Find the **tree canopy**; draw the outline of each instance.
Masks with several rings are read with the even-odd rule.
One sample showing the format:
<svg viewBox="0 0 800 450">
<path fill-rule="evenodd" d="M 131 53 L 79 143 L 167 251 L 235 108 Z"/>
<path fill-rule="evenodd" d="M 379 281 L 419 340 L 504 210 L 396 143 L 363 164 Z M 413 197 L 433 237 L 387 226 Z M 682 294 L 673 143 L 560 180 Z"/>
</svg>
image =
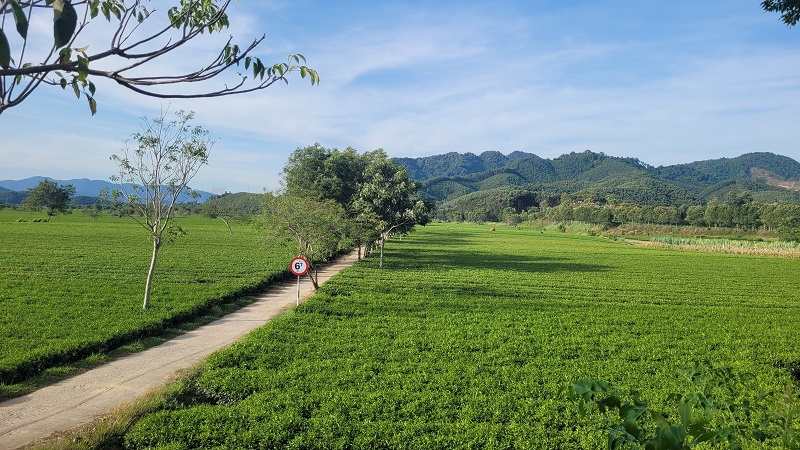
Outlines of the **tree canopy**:
<svg viewBox="0 0 800 450">
<path fill-rule="evenodd" d="M 215 142 L 207 130 L 199 126 L 192 126 L 193 113 L 181 111 L 175 113 L 176 119 L 168 120 L 166 111 L 162 111 L 161 116 L 154 119 L 143 118 L 142 131 L 132 134 L 132 142 L 127 142 L 123 155 L 114 155 L 110 158 L 118 165 L 119 173 L 110 179 L 119 184 L 119 189 L 110 193 L 116 203 L 121 196 L 139 215 L 131 215 L 148 233 L 153 244 L 153 251 L 145 286 L 143 309 L 149 308 L 152 282 L 158 253 L 165 240 L 172 234 L 181 234 L 184 230 L 170 227 L 170 219 L 182 195 L 187 192 L 196 199 L 200 194 L 190 189 L 188 185 L 202 166 L 207 164 L 210 151 Z"/>
<path fill-rule="evenodd" d="M 342 212 L 341 220 L 331 221 L 324 233 L 341 235 L 359 247 L 378 242 L 382 251 L 384 242 L 392 235 L 408 233 L 416 224 L 427 224 L 431 204 L 418 197 L 419 184 L 411 179 L 403 166 L 388 158 L 385 152 L 381 149 L 361 154 L 349 147 L 343 151 L 326 148 L 318 144 L 294 150 L 283 170 L 284 197 L 297 209 L 317 209 L 313 202 L 322 204 L 329 202 L 339 205 Z M 312 202 L 306 204 L 302 199 L 308 199 Z M 283 217 L 292 215 L 284 212 Z M 381 251 L 381 267 L 383 262 Z"/>
<path fill-rule="evenodd" d="M 218 33 L 229 27 L 227 11 L 231 0 L 187 0 L 151 3 L 139 0 L 2 0 L 0 6 L 0 113 L 21 103 L 42 84 L 70 88 L 78 98 L 86 97 L 92 114 L 97 110 L 95 78 L 107 78 L 139 94 L 161 98 L 182 98 L 215 97 L 246 93 L 264 89 L 279 81 L 287 82 L 289 73 L 298 73 L 303 78 L 308 77 L 313 85 L 319 82 L 318 72 L 306 66 L 306 58 L 300 54 L 289 55 L 286 61 L 268 65 L 251 53 L 265 40 L 265 34 L 240 47 L 230 37 L 211 59 L 201 59 L 186 45 L 202 35 Z M 113 26 L 102 44 L 84 39 L 81 34 L 104 20 Z M 163 63 L 179 54 L 191 59 L 193 68 L 179 69 L 167 74 Z M 52 36 L 34 35 L 38 30 L 30 25 L 39 15 L 52 19 Z M 233 71 L 239 77 L 210 84 L 211 80 Z M 197 90 L 191 91 L 176 89 L 176 85 L 187 85 Z M 14 21 L 16 34 L 6 27 Z"/>
<path fill-rule="evenodd" d="M 28 189 L 28 194 L 23 202 L 23 206 L 28 209 L 35 209 L 46 208 L 48 219 L 58 212 L 64 213 L 68 208 L 70 202 L 75 192 L 75 188 L 71 185 L 59 186 L 56 182 L 48 180 L 43 180 L 37 186 Z"/>
</svg>

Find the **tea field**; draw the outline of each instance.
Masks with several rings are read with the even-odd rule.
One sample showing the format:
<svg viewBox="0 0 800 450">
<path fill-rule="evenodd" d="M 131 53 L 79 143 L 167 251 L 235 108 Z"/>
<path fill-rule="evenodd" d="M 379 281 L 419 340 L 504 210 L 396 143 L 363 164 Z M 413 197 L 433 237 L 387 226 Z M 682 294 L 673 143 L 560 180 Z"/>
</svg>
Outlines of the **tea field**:
<svg viewBox="0 0 800 450">
<path fill-rule="evenodd" d="M 235 296 L 262 288 L 268 281 L 284 274 L 292 255 L 286 246 L 267 248 L 258 232 L 248 224 L 233 224 L 233 234 L 229 234 L 223 222 L 196 217 L 179 217 L 175 223 L 186 229 L 187 235 L 162 247 L 156 269 L 151 308 L 145 311 L 141 306 L 145 279 L 150 260 L 152 245 L 144 229 L 129 218 L 119 218 L 107 215 L 95 220 L 80 212 L 56 216 L 49 222 L 32 222 L 43 215 L 2 209 L 0 218 L 0 386 L 17 382 L 53 366 L 89 356 L 161 331 Z"/>
<path fill-rule="evenodd" d="M 601 416 L 580 417 L 575 402 L 565 397 L 571 383 L 584 379 L 605 380 L 625 390 L 639 390 L 642 400 L 663 405 L 671 392 L 684 392 L 677 373 L 702 361 L 755 376 L 737 389 L 737 401 L 755 400 L 758 393 L 789 385 L 800 358 L 800 259 L 647 248 L 592 237 L 500 227 L 492 233 L 487 226 L 431 224 L 387 245 L 385 268 L 368 258 L 331 279 L 313 298 L 249 335 L 247 339 L 209 357 L 202 370 L 166 408 L 143 417 L 125 434 L 125 448 L 538 448 L 605 448 Z M 746 448 L 773 448 L 774 443 L 750 443 Z M 756 412 L 748 420 L 763 420 Z"/>
</svg>

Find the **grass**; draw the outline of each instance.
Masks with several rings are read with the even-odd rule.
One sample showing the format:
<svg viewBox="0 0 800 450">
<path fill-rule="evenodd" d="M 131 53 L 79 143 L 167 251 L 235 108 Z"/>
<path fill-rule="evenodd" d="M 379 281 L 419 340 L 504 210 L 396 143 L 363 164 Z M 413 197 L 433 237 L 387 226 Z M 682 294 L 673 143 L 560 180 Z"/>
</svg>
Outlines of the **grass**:
<svg viewBox="0 0 800 450">
<path fill-rule="evenodd" d="M 215 353 L 172 401 L 138 421 L 123 437 L 127 448 L 598 448 L 605 445 L 605 437 L 593 424 L 599 417 L 580 418 L 575 405 L 562 393 L 575 381 L 588 378 L 609 381 L 623 389 L 635 389 L 655 404 L 664 403 L 671 392 L 682 392 L 675 373 L 702 360 L 756 375 L 738 400 L 744 401 L 759 392 L 786 387 L 800 358 L 800 276 L 800 260 L 637 247 L 591 237 L 499 227 L 492 233 L 487 226 L 432 224 L 388 246 L 384 270 L 373 259 L 362 262 L 330 280 L 315 297 L 226 350 Z"/>
<path fill-rule="evenodd" d="M 646 245 L 669 247 L 690 250 L 707 251 L 725 253 L 757 255 L 766 255 L 795 258 L 800 257 L 800 245 L 796 242 L 772 241 L 739 239 L 719 238 L 701 238 L 666 236 L 652 237 Z"/>
<path fill-rule="evenodd" d="M 0 214 L 0 233 L 4 241 L 0 253 L 0 397 L 19 395 L 37 386 L 91 366 L 119 347 L 134 345 L 147 346 L 150 338 L 178 332 L 203 316 L 215 314 L 214 308 L 237 302 L 285 273 L 292 252 L 285 246 L 266 247 L 257 231 L 245 223 L 232 224 L 234 232 L 230 235 L 222 222 L 195 217 L 180 217 L 175 221 L 188 231 L 187 236 L 163 247 L 159 257 L 150 310 L 140 308 L 151 249 L 147 234 L 132 219 L 103 216 L 96 221 L 83 214 L 60 215 L 45 223 L 33 222 L 40 215 L 4 209 Z"/>
</svg>

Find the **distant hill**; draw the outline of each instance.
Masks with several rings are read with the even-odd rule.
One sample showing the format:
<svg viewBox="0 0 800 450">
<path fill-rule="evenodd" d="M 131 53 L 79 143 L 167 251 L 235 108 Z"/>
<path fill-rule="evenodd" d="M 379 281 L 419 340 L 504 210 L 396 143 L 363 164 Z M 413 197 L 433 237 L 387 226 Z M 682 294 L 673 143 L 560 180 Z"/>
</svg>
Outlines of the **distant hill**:
<svg viewBox="0 0 800 450">
<path fill-rule="evenodd" d="M 34 187 L 44 180 L 50 180 L 55 182 L 59 185 L 65 185 L 70 184 L 75 187 L 76 191 L 74 199 L 76 204 L 90 204 L 95 202 L 102 188 L 106 188 L 110 190 L 119 189 L 118 185 L 107 181 L 86 179 L 56 180 L 48 177 L 36 176 L 20 180 L 0 180 L 0 203 L 9 203 L 16 204 L 20 203 L 26 194 L 27 189 Z M 202 203 L 214 194 L 208 192 L 200 191 L 201 196 L 197 201 Z M 189 202 L 194 200 L 187 195 L 183 201 Z M 5 198 L 17 200 L 15 201 L 2 200 Z M 8 193 L 13 191 L 13 195 Z"/>
<path fill-rule="evenodd" d="M 615 157 L 588 151 L 563 155 L 551 160 L 530 153 L 516 152 L 506 156 L 498 152 L 485 152 L 479 155 L 452 153 L 419 158 L 396 158 L 395 160 L 406 168 L 411 177 L 423 183 L 422 193 L 441 204 L 446 204 L 466 195 L 473 199 L 481 197 L 479 193 L 486 192 L 487 198 L 498 195 L 488 193 L 497 190 L 536 191 L 553 196 L 591 191 L 602 197 L 612 195 L 617 201 L 658 206 L 674 206 L 702 204 L 713 198 L 722 199 L 745 192 L 761 203 L 800 201 L 800 163 L 790 158 L 770 153 L 750 153 L 734 158 L 724 158 L 676 165 L 653 167 L 635 158 Z"/>
</svg>

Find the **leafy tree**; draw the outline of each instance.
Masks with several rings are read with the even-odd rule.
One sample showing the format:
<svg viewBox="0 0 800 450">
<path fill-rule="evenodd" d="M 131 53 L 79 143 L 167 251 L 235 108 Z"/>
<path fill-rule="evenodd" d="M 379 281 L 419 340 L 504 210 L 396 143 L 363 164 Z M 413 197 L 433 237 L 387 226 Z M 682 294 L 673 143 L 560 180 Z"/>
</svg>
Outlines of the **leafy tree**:
<svg viewBox="0 0 800 450">
<path fill-rule="evenodd" d="M 765 0 L 761 3 L 763 10 L 770 12 L 777 12 L 781 14 L 781 20 L 788 26 L 795 26 L 799 20 L 800 22 L 800 0 Z"/>
<path fill-rule="evenodd" d="M 59 212 L 63 213 L 67 211 L 70 202 L 75 192 L 75 188 L 71 185 L 60 186 L 53 181 L 47 180 L 43 180 L 37 186 L 28 189 L 28 196 L 23 200 L 23 205 L 26 209 L 37 210 L 45 207 L 47 211 L 48 220 L 54 215 Z"/>
<path fill-rule="evenodd" d="M 686 214 L 686 220 L 689 225 L 698 227 L 706 225 L 705 218 L 705 207 L 698 205 L 688 207 Z"/>
<path fill-rule="evenodd" d="M 796 215 L 783 218 L 780 223 L 778 231 L 783 241 L 800 242 L 800 215 Z"/>
<path fill-rule="evenodd" d="M 288 55 L 287 62 L 267 65 L 250 53 L 266 38 L 264 34 L 241 48 L 229 39 L 212 60 L 193 60 L 194 69 L 167 73 L 160 64 L 182 52 L 191 57 L 188 44 L 203 34 L 221 32 L 229 26 L 227 10 L 231 0 L 182 0 L 174 6 L 161 2 L 165 7 L 162 15 L 147 2 L 139 0 L 2 0 L 0 4 L 0 24 L 16 23 L 16 35 L 3 25 L 0 33 L 0 113 L 21 103 L 42 84 L 70 88 L 78 98 L 86 97 L 92 114 L 96 112 L 96 87 L 92 80 L 98 78 L 109 79 L 139 94 L 161 98 L 188 98 L 225 96 L 263 90 L 278 81 L 288 82 L 287 76 L 294 71 L 310 79 L 312 85 L 320 82 L 317 72 L 305 65 L 306 59 L 300 54 Z M 104 20 L 113 24 L 104 44 L 78 42 L 81 33 L 93 23 Z M 28 25 L 33 21 L 51 19 L 53 24 L 52 37 L 34 36 L 37 29 Z M 238 73 L 239 79 L 213 85 L 209 82 L 224 74 L 241 70 L 242 66 L 252 77 Z M 177 84 L 202 87 L 193 92 L 177 92 L 168 90 Z M 46 53 L 38 56 L 31 50 L 41 39 L 45 39 Z"/>
<path fill-rule="evenodd" d="M 328 259 L 333 256 L 339 251 L 341 242 L 346 230 L 346 220 L 344 211 L 338 203 L 329 199 L 322 200 L 310 197 L 290 194 L 277 195 L 270 193 L 263 195 L 263 222 L 265 227 L 272 232 L 272 237 L 276 238 L 288 236 L 297 242 L 298 254 L 308 260 L 310 265 L 308 275 L 315 289 L 319 288 L 316 271 L 317 263 Z"/>
<path fill-rule="evenodd" d="M 369 223 L 379 236 L 380 256 L 379 266 L 383 268 L 385 242 L 394 234 L 403 234 L 408 232 L 417 224 L 424 224 L 428 223 L 431 206 L 428 202 L 415 197 L 420 184 L 411 180 L 404 168 L 397 163 L 389 159 L 382 148 L 364 155 L 368 161 L 364 170 L 363 182 L 359 188 L 359 196 L 354 203 L 354 209 L 358 212 L 357 216 L 364 223 Z"/>
<path fill-rule="evenodd" d="M 304 148 L 299 148 L 293 152 L 283 170 L 283 181 L 287 193 L 317 198 L 334 200 L 347 210 L 351 210 L 351 205 L 357 193 L 357 186 L 361 183 L 365 165 L 365 159 L 360 156 L 355 149 L 349 147 L 342 151 L 335 149 L 327 149 L 318 143 Z"/>
<path fill-rule="evenodd" d="M 293 152 L 283 170 L 283 181 L 287 194 L 305 196 L 322 200 L 326 199 L 335 201 L 344 208 L 347 217 L 350 221 L 347 228 L 347 233 L 357 246 L 360 258 L 363 245 L 378 240 L 378 234 L 370 224 L 372 220 L 355 209 L 354 203 L 359 193 L 358 189 L 362 183 L 368 155 L 359 155 L 355 149 L 349 147 L 342 151 L 325 148 L 317 143 L 304 148 L 299 148 Z"/>
<path fill-rule="evenodd" d="M 214 195 L 196 208 L 196 212 L 210 219 L 220 219 L 226 226 L 230 234 L 232 234 L 232 229 L 229 223 L 230 220 L 246 220 L 251 217 L 257 215 L 261 210 L 261 202 L 259 194 L 243 193 L 232 194 L 227 192 Z"/>
<path fill-rule="evenodd" d="M 110 193 L 116 203 L 121 196 L 139 214 L 130 216 L 148 232 L 153 244 L 152 256 L 145 286 L 143 309 L 149 308 L 153 276 L 158 254 L 162 245 L 170 236 L 183 234 L 181 227 L 170 227 L 170 220 L 182 195 L 187 194 L 197 199 L 200 195 L 187 186 L 203 165 L 207 164 L 209 154 L 214 142 L 208 131 L 199 126 L 191 126 L 192 112 L 177 111 L 175 119 L 168 121 L 163 109 L 161 115 L 154 119 L 143 118 L 142 131 L 132 134 L 132 146 L 128 141 L 122 155 L 114 155 L 110 158 L 117 163 L 120 173 L 110 179 L 119 184 L 119 189 Z M 102 195 L 108 197 L 108 191 Z"/>
</svg>

